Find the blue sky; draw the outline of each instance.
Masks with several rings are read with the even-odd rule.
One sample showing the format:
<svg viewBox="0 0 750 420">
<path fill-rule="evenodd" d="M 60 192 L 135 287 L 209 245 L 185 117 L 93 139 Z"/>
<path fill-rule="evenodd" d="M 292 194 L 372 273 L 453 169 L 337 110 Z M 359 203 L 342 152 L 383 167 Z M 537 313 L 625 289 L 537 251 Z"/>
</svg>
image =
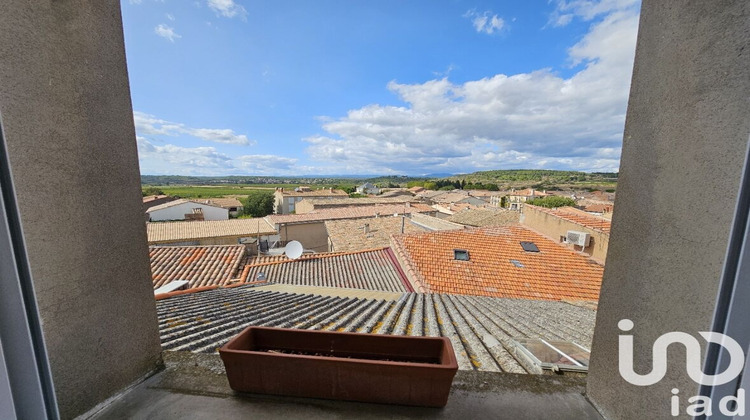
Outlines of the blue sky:
<svg viewBox="0 0 750 420">
<path fill-rule="evenodd" d="M 638 25 L 638 0 L 507 1 L 417 0 L 337 0 L 260 2 L 237 0 L 122 0 L 124 31 L 140 162 L 142 174 L 209 175 L 397 174 L 462 173 L 493 169 L 530 168 L 617 171 Z"/>
</svg>

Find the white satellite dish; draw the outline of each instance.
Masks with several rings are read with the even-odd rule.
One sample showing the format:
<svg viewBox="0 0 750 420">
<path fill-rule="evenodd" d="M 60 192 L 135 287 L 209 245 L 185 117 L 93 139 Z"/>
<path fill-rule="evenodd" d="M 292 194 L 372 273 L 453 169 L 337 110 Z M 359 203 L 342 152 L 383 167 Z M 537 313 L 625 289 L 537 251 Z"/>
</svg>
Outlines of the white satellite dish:
<svg viewBox="0 0 750 420">
<path fill-rule="evenodd" d="M 290 241 L 285 248 L 285 254 L 288 258 L 293 260 L 299 258 L 303 253 L 303 247 L 301 243 L 297 241 Z"/>
</svg>

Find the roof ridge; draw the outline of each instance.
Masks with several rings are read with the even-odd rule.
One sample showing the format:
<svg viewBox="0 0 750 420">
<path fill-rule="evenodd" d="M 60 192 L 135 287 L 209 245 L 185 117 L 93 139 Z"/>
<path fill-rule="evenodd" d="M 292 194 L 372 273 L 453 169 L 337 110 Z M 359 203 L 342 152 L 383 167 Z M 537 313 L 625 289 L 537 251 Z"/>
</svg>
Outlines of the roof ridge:
<svg viewBox="0 0 750 420">
<path fill-rule="evenodd" d="M 371 252 L 380 251 L 387 249 L 389 247 L 381 247 L 379 248 L 374 248 L 365 250 L 361 250 L 344 252 L 339 252 L 315 254 L 309 254 L 310 256 L 297 259 L 291 259 L 279 261 L 273 261 L 262 263 L 252 264 L 248 264 L 249 267 L 259 267 L 280 264 L 288 263 L 296 261 L 329 258 L 340 256 L 344 256 L 348 255 L 359 254 L 367 252 Z"/>
</svg>

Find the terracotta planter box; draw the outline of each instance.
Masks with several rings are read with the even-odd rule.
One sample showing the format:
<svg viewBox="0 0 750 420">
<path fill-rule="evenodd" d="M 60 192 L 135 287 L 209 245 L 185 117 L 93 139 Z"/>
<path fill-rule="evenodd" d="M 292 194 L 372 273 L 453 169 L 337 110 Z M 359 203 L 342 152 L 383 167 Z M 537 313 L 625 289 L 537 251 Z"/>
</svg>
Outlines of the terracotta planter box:
<svg viewBox="0 0 750 420">
<path fill-rule="evenodd" d="M 453 378 L 457 370 L 457 362 L 450 341 L 446 338 L 397 336 L 255 327 L 248 327 L 219 350 L 232 389 L 241 392 L 421 406 L 441 407 L 446 404 Z"/>
</svg>

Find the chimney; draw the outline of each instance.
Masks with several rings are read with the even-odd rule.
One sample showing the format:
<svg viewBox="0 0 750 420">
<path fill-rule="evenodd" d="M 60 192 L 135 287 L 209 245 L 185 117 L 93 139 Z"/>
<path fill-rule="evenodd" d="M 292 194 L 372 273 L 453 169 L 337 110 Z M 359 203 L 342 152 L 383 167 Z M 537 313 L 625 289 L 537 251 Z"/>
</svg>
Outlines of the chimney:
<svg viewBox="0 0 750 420">
<path fill-rule="evenodd" d="M 410 202 L 406 202 L 406 207 L 409 208 L 411 207 L 411 203 Z"/>
<path fill-rule="evenodd" d="M 381 213 L 377 212 L 375 214 L 375 218 L 378 218 L 380 214 Z"/>
<path fill-rule="evenodd" d="M 370 232 L 370 227 L 369 223 L 366 223 L 364 226 L 364 233 L 367 234 Z"/>
</svg>

